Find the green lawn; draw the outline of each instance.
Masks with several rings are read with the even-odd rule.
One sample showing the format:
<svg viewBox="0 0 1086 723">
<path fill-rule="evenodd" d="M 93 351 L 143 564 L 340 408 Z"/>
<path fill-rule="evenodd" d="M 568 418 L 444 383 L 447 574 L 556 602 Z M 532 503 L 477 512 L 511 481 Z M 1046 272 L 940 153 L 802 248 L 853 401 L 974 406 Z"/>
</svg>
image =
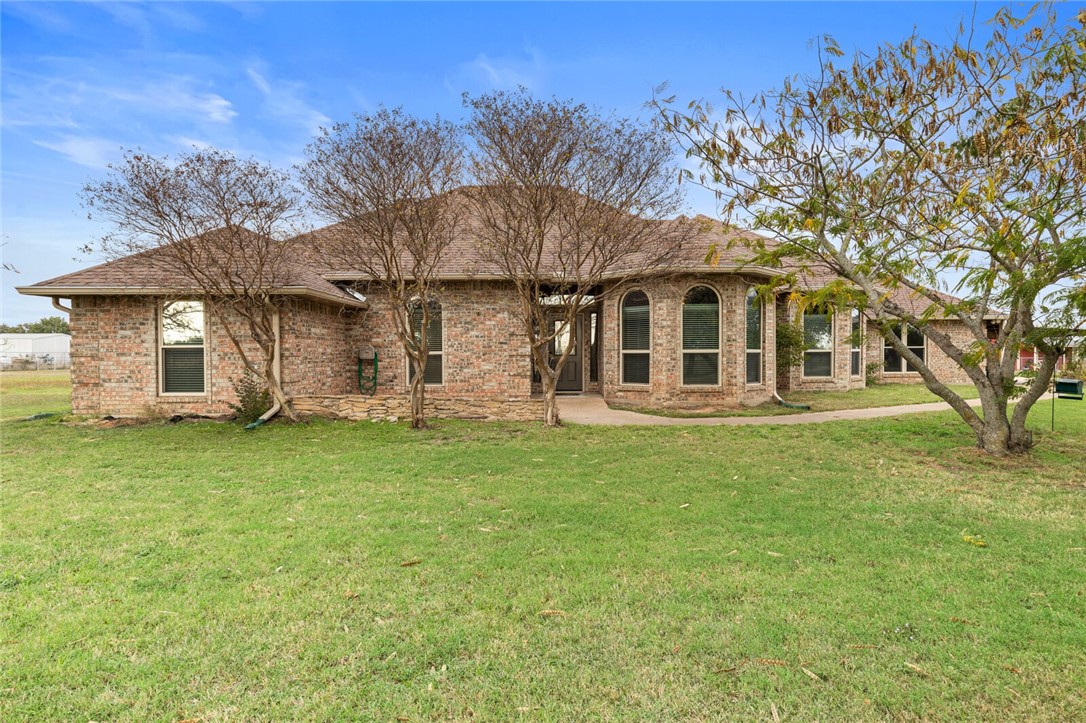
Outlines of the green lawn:
<svg viewBox="0 0 1086 723">
<path fill-rule="evenodd" d="M 922 384 L 880 384 L 861 389 L 844 392 L 787 392 L 781 395 L 787 402 L 810 405 L 810 411 L 783 407 L 774 402 L 759 405 L 754 407 L 737 409 L 732 407 L 717 409 L 692 410 L 655 408 L 632 405 L 612 404 L 614 408 L 661 416 L 684 417 L 771 416 L 820 412 L 938 402 L 943 401 Z M 952 390 L 966 399 L 975 399 L 978 395 L 974 385 L 949 385 Z"/>
<path fill-rule="evenodd" d="M 825 720 L 1082 720 L 1086 704 L 1086 402 L 1060 401 L 1055 435 L 1047 433 L 1048 405 L 1038 411 L 1039 449 L 1027 459 L 993 461 L 973 450 L 966 428 L 949 413 L 796 427 L 568 427 L 550 432 L 528 424 L 440 423 L 420 434 L 401 424 L 347 423 L 274 424 L 253 433 L 213 422 L 103 429 L 48 420 L 1 424 L 0 576 L 0 720 L 647 720 Z M 52 391 L 36 406 L 22 387 L 22 412 L 63 409 Z"/>
<path fill-rule="evenodd" d="M 32 371 L 0 372 L 0 421 L 24 417 L 41 412 L 70 411 L 70 376 L 67 370 L 60 371 Z"/>
</svg>

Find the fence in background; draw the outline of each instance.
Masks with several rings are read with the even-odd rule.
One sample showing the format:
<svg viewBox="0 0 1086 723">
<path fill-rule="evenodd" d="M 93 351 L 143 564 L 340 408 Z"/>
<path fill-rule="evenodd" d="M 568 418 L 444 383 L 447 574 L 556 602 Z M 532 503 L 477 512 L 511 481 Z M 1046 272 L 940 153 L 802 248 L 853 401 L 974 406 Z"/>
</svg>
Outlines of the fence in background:
<svg viewBox="0 0 1086 723">
<path fill-rule="evenodd" d="M 70 369 L 70 354 L 66 353 L 0 353 L 0 371 L 22 371 Z"/>
</svg>

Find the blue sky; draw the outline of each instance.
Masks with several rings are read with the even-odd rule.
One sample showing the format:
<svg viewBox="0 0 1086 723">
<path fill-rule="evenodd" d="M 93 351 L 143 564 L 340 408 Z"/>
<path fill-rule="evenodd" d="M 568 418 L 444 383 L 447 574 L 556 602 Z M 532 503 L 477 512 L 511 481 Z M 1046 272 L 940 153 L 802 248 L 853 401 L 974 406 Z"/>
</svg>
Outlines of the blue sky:
<svg viewBox="0 0 1086 723">
<path fill-rule="evenodd" d="M 0 60 L 2 64 L 2 254 L 20 273 L 4 272 L 1 317 L 8 324 L 55 314 L 48 300 L 19 296 L 13 289 L 98 262 L 78 250 L 103 232 L 81 210 L 77 191 L 131 146 L 168 155 L 205 143 L 284 166 L 294 164 L 317 128 L 384 104 L 422 115 L 462 116 L 461 95 L 523 84 L 539 95 L 566 97 L 627 115 L 641 114 L 654 86 L 666 80 L 679 99 L 712 98 L 722 86 L 750 92 L 775 86 L 787 75 L 812 69 L 814 60 L 807 41 L 831 33 L 846 50 L 872 48 L 879 42 L 901 39 L 917 27 L 927 38 L 945 39 L 972 10 L 972 3 L 470 4 L 446 3 L 53 3 L 5 1 L 0 7 Z M 690 192 L 690 210 L 713 213 L 711 196 Z M 986 18 L 998 7 L 990 4 L 978 13 Z"/>
</svg>

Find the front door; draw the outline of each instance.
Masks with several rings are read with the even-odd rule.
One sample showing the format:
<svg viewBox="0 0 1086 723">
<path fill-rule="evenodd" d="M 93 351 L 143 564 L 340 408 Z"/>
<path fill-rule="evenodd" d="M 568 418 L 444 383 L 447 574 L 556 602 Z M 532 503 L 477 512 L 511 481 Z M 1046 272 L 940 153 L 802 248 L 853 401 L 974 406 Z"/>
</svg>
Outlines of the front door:
<svg viewBox="0 0 1086 723">
<path fill-rule="evenodd" d="M 560 392 L 583 391 L 580 339 L 581 318 L 578 314 L 573 325 L 557 333 L 551 345 L 551 363 L 553 368 L 561 354 L 567 346 L 572 346 L 569 355 L 557 381 L 556 390 Z M 562 321 L 555 318 L 552 322 L 552 332 L 558 331 Z"/>
</svg>

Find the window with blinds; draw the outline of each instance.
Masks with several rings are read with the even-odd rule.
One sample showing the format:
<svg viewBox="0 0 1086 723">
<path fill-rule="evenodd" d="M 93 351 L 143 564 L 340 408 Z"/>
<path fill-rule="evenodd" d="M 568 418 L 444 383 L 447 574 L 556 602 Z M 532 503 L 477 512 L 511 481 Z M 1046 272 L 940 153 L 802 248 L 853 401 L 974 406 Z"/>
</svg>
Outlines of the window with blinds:
<svg viewBox="0 0 1086 723">
<path fill-rule="evenodd" d="M 899 339 L 904 339 L 907 347 L 922 361 L 926 361 L 925 353 L 926 349 L 925 338 L 919 330 L 905 322 L 891 332 Z M 896 350 L 889 341 L 884 340 L 884 371 L 890 373 L 896 373 L 917 372 L 918 370 L 900 354 Z"/>
<path fill-rule="evenodd" d="M 756 291 L 752 287 L 748 292 L 746 298 L 746 384 L 760 384 L 762 380 L 762 365 L 764 340 L 763 323 L 763 309 Z"/>
<path fill-rule="evenodd" d="M 861 315 L 859 311 L 854 309 L 851 313 L 851 333 L 850 372 L 853 377 L 857 377 L 862 375 L 862 326 Z"/>
<path fill-rule="evenodd" d="M 832 314 L 826 309 L 816 307 L 804 310 L 803 319 L 803 326 L 805 345 L 803 376 L 808 377 L 833 377 L 833 323 Z"/>
<path fill-rule="evenodd" d="M 645 292 L 638 290 L 629 292 L 622 300 L 620 313 L 621 337 L 621 378 L 623 384 L 650 384 L 650 350 L 651 344 L 649 300 Z"/>
<path fill-rule="evenodd" d="M 429 317 L 426 331 L 427 357 L 424 375 L 424 383 L 429 386 L 443 384 L 443 332 L 442 309 L 440 304 L 432 301 L 429 306 Z M 416 341 L 420 343 L 422 338 L 423 312 L 422 306 L 418 306 L 412 312 L 412 323 Z M 408 378 L 409 382 L 414 379 L 415 373 L 414 365 L 409 358 L 408 363 Z"/>
<path fill-rule="evenodd" d="M 682 309 L 682 385 L 715 385 L 719 383 L 720 317 L 719 297 L 714 290 L 706 286 L 698 286 L 689 290 L 684 298 Z"/>
<path fill-rule="evenodd" d="M 160 327 L 160 372 L 161 394 L 203 394 L 205 390 L 205 320 L 203 303 L 195 301 L 176 301 L 164 303 L 161 310 Z"/>
</svg>

